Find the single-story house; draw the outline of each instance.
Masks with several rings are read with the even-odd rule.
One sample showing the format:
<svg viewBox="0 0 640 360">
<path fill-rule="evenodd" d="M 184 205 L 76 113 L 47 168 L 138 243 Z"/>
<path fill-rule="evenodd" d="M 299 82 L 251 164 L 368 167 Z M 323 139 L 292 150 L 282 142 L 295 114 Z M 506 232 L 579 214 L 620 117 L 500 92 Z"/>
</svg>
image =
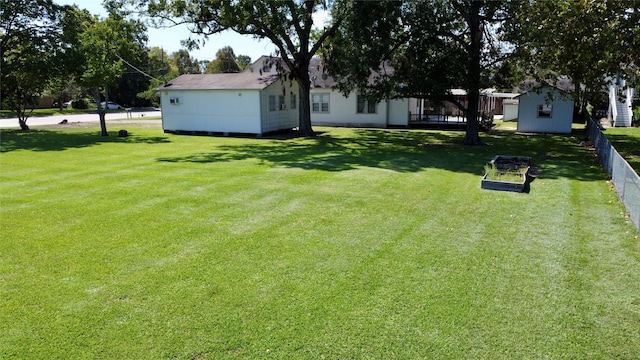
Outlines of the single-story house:
<svg viewBox="0 0 640 360">
<path fill-rule="evenodd" d="M 574 102 L 568 94 L 555 86 L 544 85 L 533 90 L 525 92 L 519 95 L 517 130 L 521 132 L 554 133 L 570 133 L 572 128 L 572 123 L 574 107 Z"/>
<path fill-rule="evenodd" d="M 409 99 L 388 99 L 378 102 L 374 102 L 361 95 L 357 91 L 353 91 L 345 97 L 341 92 L 333 89 L 335 82 L 332 77 L 323 72 L 318 59 L 313 58 L 310 68 L 311 85 L 310 96 L 312 125 L 324 126 L 369 127 L 385 128 L 391 126 L 409 126 Z"/>
<path fill-rule="evenodd" d="M 299 127 L 299 87 L 297 82 L 279 74 L 280 59 L 264 55 L 240 73 L 212 74 L 184 74 L 155 89 L 161 96 L 163 130 L 167 132 L 206 133 L 234 133 L 261 134 Z M 423 99 L 407 98 L 386 99 L 375 103 L 355 90 L 346 96 L 334 89 L 335 80 L 324 72 L 319 59 L 313 58 L 308 71 L 312 82 L 310 93 L 311 123 L 318 126 L 391 127 L 408 127 L 423 120 L 430 104 Z M 502 99 L 498 96 L 488 96 L 484 93 L 481 102 L 483 112 L 492 111 Z M 459 109 L 440 108 L 447 116 L 451 112 L 459 113 Z M 459 96 L 466 98 L 465 90 L 453 90 L 460 92 Z M 464 125 L 465 118 L 463 114 L 458 123 Z M 426 122 L 430 122 L 428 113 Z"/>
<path fill-rule="evenodd" d="M 217 133 L 232 133 L 261 134 L 294 128 L 298 127 L 298 82 L 281 79 L 275 71 L 248 71 L 240 73 L 212 74 L 185 74 L 156 89 L 160 95 L 162 110 L 162 124 L 165 132 Z"/>
</svg>

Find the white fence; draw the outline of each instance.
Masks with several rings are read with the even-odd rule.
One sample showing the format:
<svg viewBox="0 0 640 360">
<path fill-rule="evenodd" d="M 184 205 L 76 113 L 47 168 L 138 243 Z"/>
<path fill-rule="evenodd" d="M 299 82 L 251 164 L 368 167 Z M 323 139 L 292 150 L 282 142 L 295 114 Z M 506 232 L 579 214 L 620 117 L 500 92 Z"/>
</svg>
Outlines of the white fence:
<svg viewBox="0 0 640 360">
<path fill-rule="evenodd" d="M 598 154 L 602 162 L 604 168 L 611 177 L 616 190 L 620 198 L 626 207 L 632 221 L 640 233 L 640 177 L 628 163 L 617 151 L 593 120 L 589 120 L 588 133 L 589 138 L 593 143 Z"/>
</svg>

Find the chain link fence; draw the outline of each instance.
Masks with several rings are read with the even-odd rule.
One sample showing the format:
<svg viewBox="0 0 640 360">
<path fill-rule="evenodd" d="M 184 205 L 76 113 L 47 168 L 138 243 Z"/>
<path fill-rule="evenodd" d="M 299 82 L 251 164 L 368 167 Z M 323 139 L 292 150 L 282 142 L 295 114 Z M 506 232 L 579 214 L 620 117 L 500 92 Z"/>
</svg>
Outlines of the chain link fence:
<svg viewBox="0 0 640 360">
<path fill-rule="evenodd" d="M 599 126 L 593 120 L 589 120 L 588 133 L 588 137 L 593 144 L 602 162 L 604 168 L 611 177 L 616 190 L 620 198 L 626 207 L 630 217 L 636 228 L 640 233 L 640 177 L 621 155 L 616 150 L 601 130 Z"/>
</svg>

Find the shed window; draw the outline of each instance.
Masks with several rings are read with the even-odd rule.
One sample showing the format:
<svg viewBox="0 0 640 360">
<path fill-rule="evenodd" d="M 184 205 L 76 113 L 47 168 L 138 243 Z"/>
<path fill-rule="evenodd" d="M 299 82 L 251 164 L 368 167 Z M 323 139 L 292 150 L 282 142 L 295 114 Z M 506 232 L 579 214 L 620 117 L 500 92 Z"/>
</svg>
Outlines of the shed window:
<svg viewBox="0 0 640 360">
<path fill-rule="evenodd" d="M 329 112 L 329 94 L 312 94 L 311 100 L 312 104 L 312 112 Z"/>
<path fill-rule="evenodd" d="M 286 108 L 285 97 L 284 95 L 280 95 L 279 98 L 279 109 L 281 110 L 285 110 Z"/>
<path fill-rule="evenodd" d="M 362 114 L 367 113 L 372 114 L 376 113 L 376 102 L 372 101 L 361 95 L 357 95 L 357 113 Z"/>
<path fill-rule="evenodd" d="M 170 104 L 177 105 L 179 104 L 179 98 L 177 97 L 170 97 L 169 100 Z"/>
<path fill-rule="evenodd" d="M 296 109 L 297 105 L 297 98 L 295 94 L 291 94 L 291 101 L 290 108 L 292 109 Z"/>
<path fill-rule="evenodd" d="M 552 105 L 538 105 L 537 111 L 538 115 L 536 115 L 540 118 L 550 118 L 552 113 Z"/>
<path fill-rule="evenodd" d="M 269 103 L 269 111 L 276 111 L 276 100 L 275 95 L 269 95 L 269 99 L 268 97 Z"/>
</svg>

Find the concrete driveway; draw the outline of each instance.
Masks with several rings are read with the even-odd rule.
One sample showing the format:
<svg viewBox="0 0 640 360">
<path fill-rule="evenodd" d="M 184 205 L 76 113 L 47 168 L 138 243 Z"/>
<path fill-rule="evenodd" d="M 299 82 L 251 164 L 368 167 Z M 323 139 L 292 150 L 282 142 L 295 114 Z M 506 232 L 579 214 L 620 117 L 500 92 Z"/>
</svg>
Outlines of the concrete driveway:
<svg viewBox="0 0 640 360">
<path fill-rule="evenodd" d="M 59 123 L 66 119 L 68 123 L 99 123 L 99 117 L 97 113 L 92 113 L 88 114 L 77 114 L 30 117 L 26 120 L 29 127 L 35 127 L 43 125 L 54 125 Z M 145 111 L 132 111 L 129 115 L 125 112 L 109 113 L 106 114 L 106 118 L 107 124 L 111 121 L 142 120 L 146 117 L 157 117 L 161 116 L 161 110 L 147 110 Z M 0 119 L 0 128 L 19 128 L 18 122 L 18 118 L 8 118 L 4 119 Z"/>
</svg>

